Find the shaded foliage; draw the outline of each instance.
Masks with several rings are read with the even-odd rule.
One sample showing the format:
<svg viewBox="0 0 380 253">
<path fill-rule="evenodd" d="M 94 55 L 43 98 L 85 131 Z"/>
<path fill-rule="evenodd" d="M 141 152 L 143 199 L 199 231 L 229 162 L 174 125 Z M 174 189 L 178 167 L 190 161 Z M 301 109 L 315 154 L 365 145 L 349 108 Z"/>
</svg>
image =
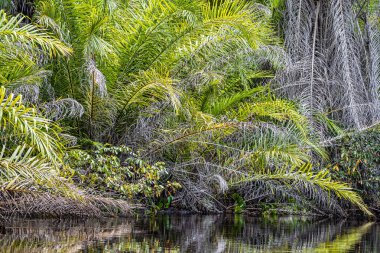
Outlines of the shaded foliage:
<svg viewBox="0 0 380 253">
<path fill-rule="evenodd" d="M 356 189 L 360 192 L 366 202 L 377 211 L 380 204 L 379 186 L 380 174 L 379 168 L 380 162 L 380 145 L 379 147 L 380 136 L 378 130 L 374 129 L 359 133 L 354 133 L 343 138 L 336 143 L 336 145 L 332 151 L 333 162 L 331 166 L 331 170 L 334 178 L 338 180 L 349 182 Z"/>
</svg>

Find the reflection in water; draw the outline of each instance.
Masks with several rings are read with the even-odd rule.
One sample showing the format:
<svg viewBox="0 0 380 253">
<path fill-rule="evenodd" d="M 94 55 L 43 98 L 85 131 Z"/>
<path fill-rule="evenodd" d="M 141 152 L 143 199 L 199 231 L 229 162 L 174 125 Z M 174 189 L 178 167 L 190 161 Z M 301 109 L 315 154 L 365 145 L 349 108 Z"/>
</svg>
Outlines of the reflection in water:
<svg viewBox="0 0 380 253">
<path fill-rule="evenodd" d="M 228 252 L 376 252 L 380 251 L 380 224 L 363 222 L 334 221 L 330 220 L 318 221 L 300 217 L 292 217 L 273 219 L 221 215 L 211 216 L 190 215 L 186 216 L 161 215 L 154 218 L 148 217 L 142 217 L 126 219 L 82 220 L 10 220 L 3 223 L 0 228 L 0 252 L 24 253 L 45 252 L 149 252 L 213 252 L 217 253 Z"/>
</svg>

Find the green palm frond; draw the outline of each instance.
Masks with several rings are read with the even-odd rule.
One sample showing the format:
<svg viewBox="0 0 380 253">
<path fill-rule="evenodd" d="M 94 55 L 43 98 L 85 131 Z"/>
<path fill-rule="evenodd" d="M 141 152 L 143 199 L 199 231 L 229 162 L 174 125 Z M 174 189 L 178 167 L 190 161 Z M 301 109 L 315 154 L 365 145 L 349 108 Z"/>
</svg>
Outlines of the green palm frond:
<svg viewBox="0 0 380 253">
<path fill-rule="evenodd" d="M 205 4 L 202 12 L 204 16 L 206 27 L 213 27 L 216 25 L 226 25 L 232 27 L 240 32 L 240 36 L 246 38 L 249 45 L 255 49 L 263 44 L 271 41 L 271 36 L 267 36 L 273 33 L 272 32 L 267 18 L 261 14 L 258 13 L 258 10 L 253 7 L 253 4 L 246 1 L 238 1 L 229 0 L 219 3 L 216 1 L 213 3 Z M 260 21 L 254 19 L 256 17 L 261 17 Z"/>
<path fill-rule="evenodd" d="M 141 107 L 147 106 L 154 102 L 167 99 L 170 101 L 175 111 L 179 111 L 181 104 L 179 100 L 179 91 L 175 87 L 175 80 L 173 80 L 168 72 L 163 71 L 163 74 L 155 71 L 145 71 L 135 78 L 138 79 L 133 83 L 123 88 L 118 96 L 119 98 L 119 113 L 122 114 L 126 112 L 131 107 Z"/>
<path fill-rule="evenodd" d="M 361 197 L 348 185 L 344 183 L 333 181 L 330 176 L 328 171 L 324 170 L 317 172 L 312 171 L 312 164 L 306 163 L 300 166 L 294 166 L 290 169 L 285 168 L 283 169 L 278 169 L 273 172 L 268 171 L 265 173 L 255 174 L 252 176 L 239 181 L 233 182 L 232 185 L 237 186 L 249 181 L 275 181 L 297 191 L 302 195 L 307 196 L 311 199 L 319 199 L 320 190 L 327 192 L 329 194 L 334 194 L 337 198 L 346 200 L 356 206 L 368 216 L 373 216 L 373 215 L 366 205 Z M 323 199 L 327 203 L 330 199 Z"/>
<path fill-rule="evenodd" d="M 64 14 L 61 6 L 56 3 L 56 0 L 48 0 L 46 1 L 38 1 L 36 4 L 36 12 L 34 16 L 35 22 L 39 25 L 50 31 L 55 35 L 62 41 L 68 41 L 68 35 L 67 30 L 62 21 Z"/>
<path fill-rule="evenodd" d="M 25 145 L 16 147 L 10 156 L 4 156 L 4 150 L 8 147 L 4 144 L 2 148 L 3 151 L 0 156 L 0 191 L 8 192 L 29 193 L 35 193 L 47 191 L 53 194 L 57 194 L 68 197 L 77 198 L 81 198 L 79 192 L 74 191 L 72 187 L 64 179 L 59 176 L 59 171 L 57 167 L 46 159 L 32 155 L 33 151 L 33 148 L 29 148 Z"/>
<path fill-rule="evenodd" d="M 238 111 L 237 115 L 240 120 L 245 120 L 249 118 L 256 120 L 268 121 L 268 119 L 277 121 L 278 122 L 284 122 L 289 121 L 293 123 L 298 129 L 306 135 L 308 131 L 308 126 L 309 124 L 307 118 L 299 112 L 294 103 L 285 100 L 279 99 L 265 99 L 264 101 L 260 101 L 251 103 L 247 103 L 241 106 Z"/>
<path fill-rule="evenodd" d="M 2 62 L 8 65 L 2 67 L 0 62 L 0 84 L 10 89 L 14 89 L 23 85 L 39 85 L 43 82 L 44 78 L 47 78 L 51 72 L 40 67 L 33 63 L 29 64 L 23 64 L 21 65 L 17 63 L 13 65 L 14 61 L 10 62 Z M 9 65 L 6 63 L 10 63 Z"/>
<path fill-rule="evenodd" d="M 101 57 L 106 58 L 111 55 L 115 54 L 115 50 L 110 42 L 103 38 L 103 29 L 107 28 L 108 21 L 108 17 L 101 16 L 97 13 L 94 13 L 93 16 L 89 17 L 91 22 L 92 23 L 88 24 L 87 30 L 82 31 L 83 40 L 81 41 L 83 44 L 83 54 L 86 58 L 90 58 L 95 54 Z"/>
<path fill-rule="evenodd" d="M 22 183 L 24 189 L 26 190 L 31 187 L 35 184 L 43 185 L 47 183 L 51 185 L 50 178 L 57 175 L 57 171 L 53 173 L 52 165 L 43 159 L 31 156 L 33 149 L 25 146 L 17 146 L 13 153 L 12 153 L 10 157 L 0 157 L 0 163 L 2 168 L 0 177 L 3 183 L 7 184 L 8 190 L 10 186 L 10 182 L 12 182 L 12 186 L 14 189 L 17 181 L 19 185 L 17 188 L 19 188 Z M 6 147 L 4 144 L 3 151 Z"/>
<path fill-rule="evenodd" d="M 2 143 L 12 143 L 16 145 L 20 143 L 25 143 L 37 151 L 51 160 L 56 161 L 60 159 L 60 153 L 62 149 L 62 144 L 60 143 L 58 134 L 60 131 L 58 127 L 49 120 L 38 116 L 35 109 L 26 107 L 21 103 L 21 94 L 15 97 L 12 93 L 6 96 L 6 91 L 4 87 L 0 87 L 0 130 L 2 133 Z"/>
<path fill-rule="evenodd" d="M 228 94 L 223 96 L 218 96 L 216 99 L 209 101 L 209 105 L 203 106 L 204 108 L 205 106 L 205 111 L 215 116 L 222 115 L 220 114 L 225 114 L 232 108 L 245 100 L 253 98 L 255 94 L 260 93 L 261 93 L 267 90 L 267 88 L 265 87 L 257 87 L 252 89 L 235 92 L 230 95 Z"/>
<path fill-rule="evenodd" d="M 157 139 L 152 145 L 151 150 L 148 150 L 149 154 L 153 154 L 160 150 L 171 149 L 177 144 L 181 144 L 181 149 L 185 149 L 193 143 L 195 143 L 194 147 L 199 147 L 199 143 L 206 142 L 207 136 L 212 136 L 214 140 L 210 140 L 216 142 L 215 140 L 222 137 L 230 134 L 234 132 L 239 127 L 240 123 L 230 122 L 222 122 L 218 123 L 216 122 L 212 122 L 206 125 L 203 125 L 186 128 L 184 128 L 179 131 L 165 131 L 165 136 L 163 136 L 163 139 Z"/>
<path fill-rule="evenodd" d="M 32 24 L 24 24 L 24 18 L 20 15 L 10 17 L 2 10 L 0 10 L 0 84 L 10 88 L 14 88 L 23 84 L 40 84 L 47 75 L 48 72 L 40 67 L 42 59 L 44 62 L 56 56 L 67 56 L 72 54 L 72 49 L 61 41 L 55 38 L 46 31 Z"/>
<path fill-rule="evenodd" d="M 154 67 L 155 64 L 160 64 L 169 62 L 175 56 L 173 53 L 184 37 L 195 27 L 198 20 L 196 11 L 199 1 L 194 1 L 189 5 L 190 1 L 149 1 L 148 3 L 137 0 L 130 3 L 129 8 L 124 10 L 129 14 L 124 16 L 121 21 L 122 33 L 126 39 L 120 42 L 121 51 L 125 60 L 124 74 L 135 73 L 141 70 L 146 70 L 150 67 Z"/>
<path fill-rule="evenodd" d="M 344 134 L 344 133 L 343 129 L 339 126 L 338 122 L 328 118 L 326 114 L 318 113 L 314 116 L 316 117 L 316 122 L 321 124 L 327 128 L 332 134 L 336 135 L 340 135 Z"/>
<path fill-rule="evenodd" d="M 1 44 L 5 45 L 5 46 L 14 48 L 19 47 L 23 50 L 33 53 L 35 52 L 37 47 L 40 47 L 40 53 L 44 53 L 51 57 L 59 55 L 66 56 L 71 54 L 72 50 L 67 46 L 63 43 L 50 35 L 46 32 L 40 29 L 35 26 L 30 24 L 25 24 L 21 26 L 23 19 L 20 15 L 13 17 L 8 18 L 6 14 L 3 9 L 0 12 L 0 34 Z"/>
</svg>

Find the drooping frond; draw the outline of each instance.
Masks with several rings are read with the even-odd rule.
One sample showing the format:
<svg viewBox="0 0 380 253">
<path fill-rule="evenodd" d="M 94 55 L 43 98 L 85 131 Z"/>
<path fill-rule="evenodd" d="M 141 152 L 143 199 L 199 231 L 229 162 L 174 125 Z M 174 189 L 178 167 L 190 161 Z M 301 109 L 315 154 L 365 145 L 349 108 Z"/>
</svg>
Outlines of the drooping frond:
<svg viewBox="0 0 380 253">
<path fill-rule="evenodd" d="M 45 103 L 39 107 L 43 110 L 43 113 L 47 118 L 57 120 L 65 118 L 77 118 L 81 117 L 84 113 L 84 109 L 82 105 L 80 103 L 73 99 L 69 98 L 65 99 L 59 99 L 49 102 Z"/>
<path fill-rule="evenodd" d="M 51 57 L 58 55 L 66 56 L 71 54 L 72 50 L 60 41 L 56 39 L 43 30 L 39 29 L 35 25 L 27 24 L 21 25 L 23 20 L 21 16 L 7 17 L 6 13 L 2 9 L 0 12 L 0 33 L 1 43 L 0 43 L 2 47 L 10 49 L 11 47 L 15 48 L 19 48 L 34 54 L 36 46 L 41 48 L 40 53 L 46 54 Z"/>
<path fill-rule="evenodd" d="M 337 197 L 350 202 L 361 210 L 367 215 L 371 216 L 373 215 L 366 205 L 364 203 L 361 197 L 351 188 L 345 183 L 334 182 L 329 175 L 328 171 L 322 170 L 318 172 L 313 172 L 311 164 L 305 164 L 299 167 L 292 167 L 290 170 L 286 169 L 279 169 L 274 172 L 268 172 L 264 174 L 256 174 L 249 178 L 244 179 L 241 181 L 234 182 L 233 185 L 238 186 L 244 182 L 257 181 L 277 181 L 289 188 L 290 187 L 297 191 L 300 191 L 301 195 L 306 196 L 311 199 L 317 200 L 319 202 L 327 202 L 330 200 L 326 196 L 320 195 L 320 190 L 327 192 L 328 194 L 332 193 Z"/>
<path fill-rule="evenodd" d="M 164 73 L 163 75 L 155 71 L 145 71 L 138 76 L 138 80 L 122 89 L 118 95 L 119 99 L 119 114 L 123 114 L 132 107 L 142 107 L 147 106 L 151 104 L 156 101 L 165 100 L 166 98 L 170 100 L 173 107 L 176 112 L 180 109 L 179 92 L 175 87 L 175 81 L 170 76 L 168 72 Z"/>
<path fill-rule="evenodd" d="M 332 19 L 332 29 L 334 33 L 333 50 L 336 50 L 333 66 L 332 70 L 337 72 L 339 77 L 343 79 L 344 97 L 347 101 L 345 105 L 349 107 L 347 112 L 348 118 L 354 122 L 356 128 L 362 128 L 362 121 L 366 122 L 366 116 L 361 113 L 362 109 L 358 104 L 365 102 L 367 94 L 364 85 L 364 81 L 362 78 L 358 53 L 360 46 L 353 38 L 352 34 L 354 33 L 354 20 L 351 19 L 355 16 L 352 12 L 352 3 L 346 1 L 336 0 L 331 2 L 330 8 Z"/>
<path fill-rule="evenodd" d="M 36 104 L 38 103 L 38 99 L 40 94 L 40 90 L 39 86 L 35 85 L 21 85 L 13 90 L 13 94 L 14 92 L 15 96 L 20 95 L 22 96 L 22 98 L 23 103 L 30 105 L 31 104 Z"/>
<path fill-rule="evenodd" d="M 59 179 L 58 170 L 55 169 L 54 165 L 45 160 L 31 155 L 34 149 L 23 146 L 18 146 L 9 157 L 3 157 L 4 149 L 8 147 L 4 144 L 2 155 L 0 158 L 0 162 L 1 170 L 0 177 L 2 189 L 6 191 L 31 191 L 36 190 L 36 187 L 42 189 L 46 187 L 56 190 L 57 192 L 65 190 L 60 186 L 64 185 L 63 180 L 60 184 Z M 68 190 L 65 194 L 71 194 Z"/>
<path fill-rule="evenodd" d="M 376 12 L 376 4 L 357 1 L 346 1 L 336 0 L 324 1 L 292 0 L 286 2 L 286 10 L 285 43 L 288 56 L 287 67 L 278 77 L 279 84 L 276 90 L 290 98 L 300 103 L 306 116 L 311 120 L 312 126 L 319 135 L 324 139 L 330 134 L 326 126 L 318 122 L 318 114 L 326 114 L 332 111 L 328 118 L 341 122 L 344 127 L 360 129 L 372 124 L 377 121 L 379 112 L 377 90 L 374 85 L 376 77 L 376 40 L 376 31 L 373 17 L 363 20 L 361 14 L 364 8 L 369 8 Z M 365 40 L 369 42 L 367 47 Z"/>
<path fill-rule="evenodd" d="M 61 145 L 59 142 L 59 135 L 58 137 L 59 128 L 50 121 L 37 115 L 35 109 L 26 107 L 22 104 L 20 94 L 16 97 L 11 93 L 7 97 L 5 87 L 0 87 L 0 130 L 2 133 L 2 143 L 11 143 L 16 144 L 23 142 L 39 152 L 53 161 L 59 160 L 59 153 L 61 150 Z"/>
</svg>

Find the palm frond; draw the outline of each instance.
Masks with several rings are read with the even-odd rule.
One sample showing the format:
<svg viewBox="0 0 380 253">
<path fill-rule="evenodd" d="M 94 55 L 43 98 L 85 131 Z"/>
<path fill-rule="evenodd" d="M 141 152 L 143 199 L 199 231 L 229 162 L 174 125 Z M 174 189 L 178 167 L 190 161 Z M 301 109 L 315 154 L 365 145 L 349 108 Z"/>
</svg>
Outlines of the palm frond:
<svg viewBox="0 0 380 253">
<path fill-rule="evenodd" d="M 229 94 L 228 94 L 224 96 L 219 96 L 215 99 L 209 102 L 212 104 L 202 106 L 206 112 L 207 112 L 215 116 L 217 116 L 221 114 L 225 114 L 226 112 L 245 100 L 253 98 L 255 94 L 260 93 L 261 93 L 267 89 L 264 87 L 258 87 L 249 90 L 245 90 L 237 92 L 234 93 L 229 96 Z"/>
<path fill-rule="evenodd" d="M 336 182 L 332 180 L 327 171 L 322 170 L 318 172 L 312 172 L 312 165 L 307 163 L 299 167 L 292 167 L 290 170 L 286 169 L 279 169 L 273 172 L 262 174 L 256 174 L 250 178 L 244 179 L 242 181 L 234 182 L 233 185 L 238 186 L 245 182 L 256 181 L 277 181 L 287 186 L 285 187 L 291 187 L 302 193 L 300 194 L 307 196 L 312 199 L 316 199 L 320 202 L 329 201 L 328 199 L 323 199 L 325 196 L 321 198 L 319 189 L 328 193 L 328 194 L 333 193 L 337 198 L 346 200 L 356 206 L 367 215 L 371 216 L 373 215 L 366 205 L 364 203 L 361 197 L 350 187 L 345 183 Z"/>
<path fill-rule="evenodd" d="M 141 107 L 147 106 L 151 104 L 156 101 L 165 100 L 167 97 L 170 101 L 175 111 L 177 111 L 180 109 L 179 92 L 174 86 L 175 82 L 170 76 L 168 72 L 161 74 L 155 71 L 145 71 L 138 76 L 136 81 L 122 89 L 119 95 L 119 101 L 121 101 L 119 105 L 119 114 L 123 114 L 131 107 Z"/>
<path fill-rule="evenodd" d="M 40 53 L 45 53 L 51 57 L 59 55 L 66 56 L 71 54 L 72 50 L 67 46 L 63 43 L 42 30 L 30 24 L 21 25 L 22 21 L 23 20 L 21 16 L 7 17 L 6 13 L 2 9 L 0 12 L 0 36 L 3 45 L 9 46 L 15 43 L 19 43 L 18 47 L 29 52 L 33 52 L 32 48 L 40 47 L 41 49 Z"/>
<path fill-rule="evenodd" d="M 25 143 L 53 161 L 59 160 L 62 147 L 60 143 L 58 134 L 60 130 L 57 126 L 50 121 L 37 115 L 35 109 L 26 107 L 22 104 L 20 94 L 16 98 L 12 93 L 6 97 L 6 91 L 4 87 L 0 87 L 0 130 L 3 134 L 2 139 L 2 143 L 12 143 L 16 145 L 21 142 Z"/>
</svg>

